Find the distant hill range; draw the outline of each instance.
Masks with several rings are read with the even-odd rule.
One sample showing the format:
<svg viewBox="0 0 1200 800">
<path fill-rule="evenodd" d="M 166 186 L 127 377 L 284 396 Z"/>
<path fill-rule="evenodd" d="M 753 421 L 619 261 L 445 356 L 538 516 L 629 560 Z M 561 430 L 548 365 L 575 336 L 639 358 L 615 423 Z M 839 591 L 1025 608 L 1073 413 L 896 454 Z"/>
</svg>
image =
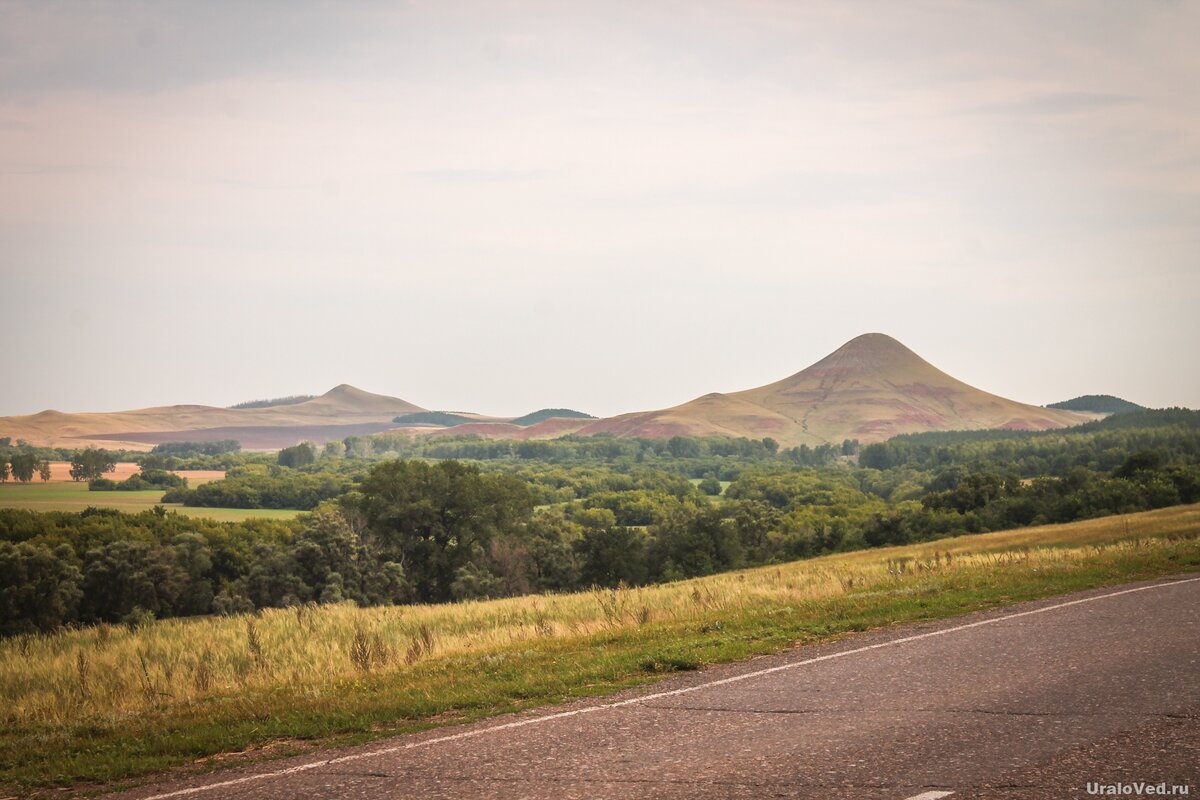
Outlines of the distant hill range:
<svg viewBox="0 0 1200 800">
<path fill-rule="evenodd" d="M 837 443 L 854 438 L 863 443 L 880 441 L 901 433 L 937 430 L 1007 429 L 1038 430 L 1064 427 L 1089 421 L 1094 415 L 1024 404 L 979 390 L 935 368 L 898 341 L 881 333 L 869 333 L 855 338 L 821 360 L 794 375 L 765 386 L 727 394 L 712 393 L 668 409 L 621 415 L 580 427 L 578 434 L 612 433 L 619 436 L 668 437 L 673 435 L 770 437 L 786 445 Z"/>
<path fill-rule="evenodd" d="M 1112 395 L 1084 395 L 1073 399 L 1047 405 L 1047 408 L 1109 415 L 1129 413 L 1146 409 L 1145 407 Z"/>
<path fill-rule="evenodd" d="M 344 384 L 316 397 L 253 402 L 230 408 L 190 405 L 158 407 L 125 412 L 64 414 L 53 410 L 27 416 L 0 418 L 0 434 L 35 444 L 68 447 L 87 445 L 144 449 L 168 441 L 238 440 L 244 449 L 275 449 L 306 440 L 318 442 L 397 429 L 428 436 L 465 435 L 510 439 L 546 439 L 566 434 L 661 438 L 678 435 L 774 438 L 785 446 L 839 443 L 848 438 L 873 443 L 906 432 L 990 429 L 1041 430 L 1077 425 L 1113 412 L 1105 408 L 1042 407 L 1021 403 L 976 389 L 944 373 L 889 336 L 873 333 L 855 338 L 815 364 L 781 381 L 744 391 L 708 394 L 674 407 L 597 419 L 570 409 L 545 409 L 517 418 L 499 418 L 464 412 L 431 411 L 397 398 L 374 394 Z"/>
<path fill-rule="evenodd" d="M 983 429 L 1046 430 L 1085 423 L 1107 413 L 1052 409 L 1021 403 L 976 389 L 942 372 L 890 336 L 874 333 L 858 337 L 803 371 L 770 385 L 732 393 L 710 393 L 673 408 L 627 414 L 593 421 L 557 417 L 526 427 L 509 422 L 469 422 L 433 431 L 429 435 L 476 435 L 489 438 L 537 439 L 567 434 L 588 435 L 605 434 L 623 437 L 665 438 L 677 435 L 773 438 L 786 446 L 838 443 L 850 438 L 868 444 L 902 433 Z"/>
<path fill-rule="evenodd" d="M 224 408 L 200 405 L 176 405 L 108 413 L 66 413 L 50 410 L 32 415 L 0 418 L 0 435 L 24 440 L 33 444 L 63 447 L 96 446 L 145 450 L 163 442 L 238 440 L 244 449 L 277 449 L 308 440 L 320 443 L 349 436 L 382 432 L 394 427 L 392 420 L 399 415 L 425 411 L 420 407 L 398 398 L 375 394 L 344 384 L 321 395 L 297 402 L 266 401 L 271 405 L 260 405 L 257 401 L 246 407 Z"/>
</svg>

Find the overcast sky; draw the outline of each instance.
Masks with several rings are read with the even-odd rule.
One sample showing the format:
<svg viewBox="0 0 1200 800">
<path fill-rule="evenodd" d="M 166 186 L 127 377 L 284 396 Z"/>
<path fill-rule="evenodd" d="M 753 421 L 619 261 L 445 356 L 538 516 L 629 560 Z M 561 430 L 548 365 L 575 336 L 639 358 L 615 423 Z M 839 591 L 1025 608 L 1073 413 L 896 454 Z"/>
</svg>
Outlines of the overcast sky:
<svg viewBox="0 0 1200 800">
<path fill-rule="evenodd" d="M 939 367 L 978 387 L 1038 405 L 1086 393 L 1114 393 L 1144 404 L 1200 406 L 1200 47 L 1200 3 L 1172 2 L 512 2 L 0 2 L 0 292 L 5 346 L 0 351 L 0 414 L 117 409 L 182 402 L 224 405 L 255 398 L 322 391 L 344 382 L 434 408 L 510 414 L 563 405 L 602 415 L 674 405 L 705 392 L 745 389 L 794 373 L 863 331 L 890 333 Z"/>
</svg>

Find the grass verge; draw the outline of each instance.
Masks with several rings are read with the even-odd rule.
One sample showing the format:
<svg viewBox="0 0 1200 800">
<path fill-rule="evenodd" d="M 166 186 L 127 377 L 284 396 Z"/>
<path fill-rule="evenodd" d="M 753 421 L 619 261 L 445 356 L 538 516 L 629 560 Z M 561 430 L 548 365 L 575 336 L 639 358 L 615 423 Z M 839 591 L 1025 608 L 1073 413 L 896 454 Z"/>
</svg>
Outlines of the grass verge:
<svg viewBox="0 0 1200 800">
<path fill-rule="evenodd" d="M 1200 569 L 1200 505 L 1065 525 L 956 538 L 906 547 L 844 554 L 651 587 L 445 605 L 360 609 L 347 606 L 303 607 L 235 617 L 159 621 L 137 630 L 106 626 L 0 642 L 0 785 L 18 794 L 126 782 L 174 767 L 205 769 L 222 763 L 220 754 L 283 755 L 322 743 L 345 744 L 612 691 L 716 662 L 726 662 L 891 624 L 939 618 L 1094 587 Z"/>
</svg>

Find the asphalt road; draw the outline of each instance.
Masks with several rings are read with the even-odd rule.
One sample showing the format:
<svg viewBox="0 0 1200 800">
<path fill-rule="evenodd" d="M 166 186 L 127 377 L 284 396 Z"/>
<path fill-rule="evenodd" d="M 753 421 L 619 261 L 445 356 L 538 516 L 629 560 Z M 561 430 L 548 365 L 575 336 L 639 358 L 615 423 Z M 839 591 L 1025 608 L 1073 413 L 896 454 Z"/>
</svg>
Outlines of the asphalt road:
<svg viewBox="0 0 1200 800">
<path fill-rule="evenodd" d="M 1088 783 L 1189 785 L 1191 797 L 1200 795 L 1200 576 L 1097 590 L 928 624 L 898 628 L 694 673 L 624 694 L 387 740 L 358 748 L 266 763 L 129 791 L 128 798 L 242 798 L 771 798 L 1086 798 Z"/>
</svg>

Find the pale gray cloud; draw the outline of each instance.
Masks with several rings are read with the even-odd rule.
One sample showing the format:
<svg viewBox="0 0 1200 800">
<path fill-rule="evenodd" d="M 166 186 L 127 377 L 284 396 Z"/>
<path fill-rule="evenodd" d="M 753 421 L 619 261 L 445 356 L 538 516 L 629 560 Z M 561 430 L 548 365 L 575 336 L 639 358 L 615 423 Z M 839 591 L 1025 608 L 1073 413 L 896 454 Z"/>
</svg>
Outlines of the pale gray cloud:
<svg viewBox="0 0 1200 800">
<path fill-rule="evenodd" d="M 1138 98 L 1121 95 L 1081 91 L 1065 91 L 1033 94 L 1015 101 L 979 107 L 973 110 L 980 113 L 1002 113 L 1040 115 L 1049 114 L 1067 114 L 1123 106 L 1138 102 Z"/>
<path fill-rule="evenodd" d="M 32 99 L 45 92 L 83 90 L 159 92 L 251 74 L 317 74 L 332 61 L 350 56 L 356 47 L 384 36 L 379 23 L 402 12 L 403 5 L 379 3 L 286 2 L 240 3 L 205 0 L 163 0 L 155 2 L 120 0 L 68 3 L 13 0 L 3 5 L 4 26 L 0 26 L 0 90 Z"/>
<path fill-rule="evenodd" d="M 520 182 L 538 180 L 548 177 L 551 173 L 545 170 L 515 170 L 493 169 L 451 168 L 438 169 L 415 170 L 408 173 L 412 178 L 431 183 L 466 184 Z"/>
<path fill-rule="evenodd" d="M 708 391 L 739 389 L 794 372 L 856 334 L 881 329 L 980 387 L 1039 403 L 1088 392 L 1120 393 L 1140 402 L 1200 404 L 1200 375 L 1180 367 L 1200 343 L 1200 324 L 1189 306 L 1200 288 L 1200 94 L 1200 56 L 1193 43 L 1200 7 L 1186 3 L 975 2 L 514 2 L 295 3 L 141 2 L 0 4 L 0 257 L 6 313 L 0 413 L 240 400 L 353 383 L 432 407 L 518 413 L 547 404 L 606 414 L 672 404 Z"/>
</svg>

